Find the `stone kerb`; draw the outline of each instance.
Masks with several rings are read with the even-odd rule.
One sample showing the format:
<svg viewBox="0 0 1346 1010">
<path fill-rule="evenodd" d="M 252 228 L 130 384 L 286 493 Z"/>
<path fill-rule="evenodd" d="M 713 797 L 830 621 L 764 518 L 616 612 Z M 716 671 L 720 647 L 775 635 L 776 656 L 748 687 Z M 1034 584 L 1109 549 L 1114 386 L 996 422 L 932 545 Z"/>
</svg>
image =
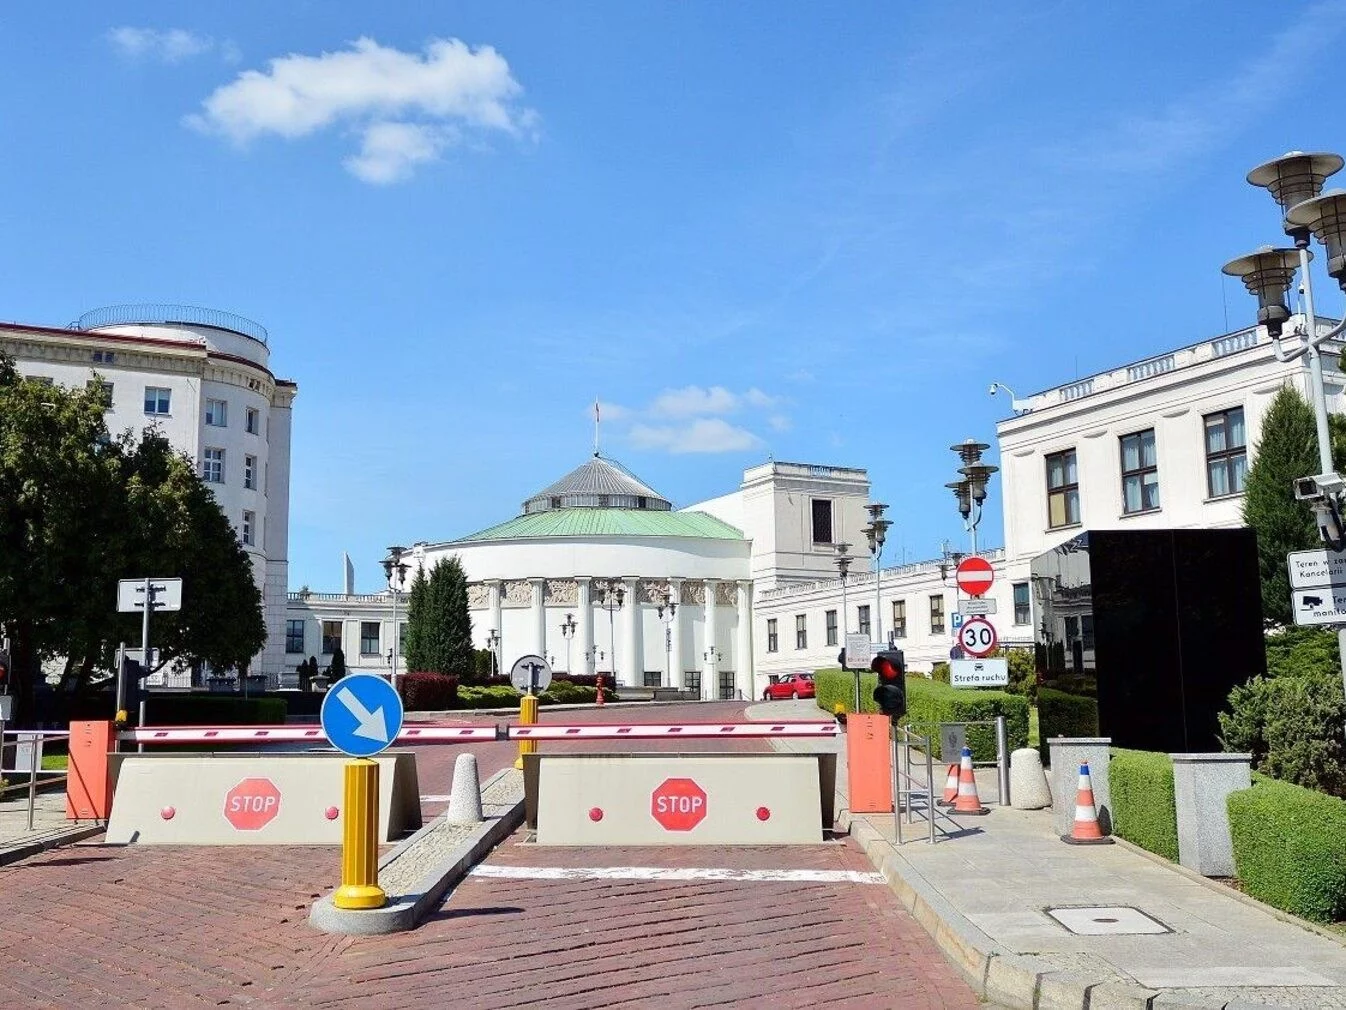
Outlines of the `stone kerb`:
<svg viewBox="0 0 1346 1010">
<path fill-rule="evenodd" d="M 1227 808 L 1228 793 L 1251 787 L 1250 753 L 1191 753 L 1171 755 L 1174 771 L 1174 787 L 1180 864 L 1207 877 L 1226 877 L 1235 875 L 1231 833 Z"/>
<path fill-rule="evenodd" d="M 1112 822 L 1108 766 L 1109 768 L 1111 738 L 1049 738 L 1050 757 L 1053 830 L 1058 835 L 1069 835 L 1073 826 L 1080 764 L 1085 761 L 1089 764 L 1091 782 L 1099 824 L 1105 834 L 1111 834 Z"/>
</svg>

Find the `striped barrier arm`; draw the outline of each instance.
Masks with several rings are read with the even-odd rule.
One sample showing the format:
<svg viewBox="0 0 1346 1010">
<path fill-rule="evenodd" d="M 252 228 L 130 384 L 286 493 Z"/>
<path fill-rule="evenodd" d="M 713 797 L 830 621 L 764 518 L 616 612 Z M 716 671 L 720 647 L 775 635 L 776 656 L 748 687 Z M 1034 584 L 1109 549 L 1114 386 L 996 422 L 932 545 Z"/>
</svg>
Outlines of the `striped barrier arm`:
<svg viewBox="0 0 1346 1010">
<path fill-rule="evenodd" d="M 285 726 L 199 727 L 145 727 L 126 730 L 119 734 L 119 739 L 125 742 L 166 745 L 211 743 L 226 744 L 248 744 L 290 742 L 326 743 L 327 738 L 320 726 Z M 395 739 L 399 743 L 445 743 L 491 741 L 503 738 L 498 726 L 441 726 L 429 724 L 404 726 Z"/>
<path fill-rule="evenodd" d="M 837 734 L 837 724 L 833 721 L 786 722 L 650 724 L 556 724 L 510 725 L 506 727 L 508 738 L 512 740 L 575 740 L 727 738 L 834 738 Z"/>
</svg>

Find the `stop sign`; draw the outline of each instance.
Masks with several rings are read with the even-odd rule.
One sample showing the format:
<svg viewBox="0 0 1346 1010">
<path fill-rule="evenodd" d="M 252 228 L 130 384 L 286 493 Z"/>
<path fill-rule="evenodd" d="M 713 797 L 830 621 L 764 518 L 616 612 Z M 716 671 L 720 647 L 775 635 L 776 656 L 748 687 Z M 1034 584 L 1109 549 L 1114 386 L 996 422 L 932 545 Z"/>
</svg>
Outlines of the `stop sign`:
<svg viewBox="0 0 1346 1010">
<path fill-rule="evenodd" d="M 651 815 L 667 831 L 689 831 L 703 820 L 707 811 L 706 794 L 695 781 L 687 778 L 669 778 L 662 783 L 652 792 Z"/>
<path fill-rule="evenodd" d="M 956 580 L 959 588 L 971 596 L 978 597 L 985 593 L 993 584 L 993 572 L 991 564 L 983 558 L 973 556 L 964 559 L 959 563 L 956 574 Z"/>
<path fill-rule="evenodd" d="M 223 812 L 225 817 L 237 831 L 256 831 L 266 826 L 279 812 L 281 796 L 279 791 L 271 781 L 265 778 L 248 778 L 243 780 L 226 793 Z"/>
</svg>

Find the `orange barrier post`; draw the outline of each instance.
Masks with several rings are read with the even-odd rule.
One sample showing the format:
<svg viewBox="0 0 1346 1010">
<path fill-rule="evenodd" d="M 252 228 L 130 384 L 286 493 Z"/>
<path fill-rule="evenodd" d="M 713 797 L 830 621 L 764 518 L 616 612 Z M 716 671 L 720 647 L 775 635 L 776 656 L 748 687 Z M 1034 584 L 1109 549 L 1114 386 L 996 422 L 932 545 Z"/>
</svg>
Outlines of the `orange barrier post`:
<svg viewBox="0 0 1346 1010">
<path fill-rule="evenodd" d="M 988 809 L 981 805 L 978 794 L 974 775 L 970 748 L 965 746 L 962 751 L 959 773 L 958 791 L 951 811 L 957 815 L 983 815 L 989 813 Z"/>
<path fill-rule="evenodd" d="M 846 734 L 847 784 L 850 809 L 855 813 L 890 813 L 893 809 L 891 759 L 889 743 L 889 717 L 877 714 L 851 714 L 848 718 L 848 730 Z"/>
<path fill-rule="evenodd" d="M 1062 836 L 1062 840 L 1070 844 L 1110 844 L 1114 842 L 1113 838 L 1103 835 L 1098 821 L 1088 764 L 1085 762 L 1081 764 L 1077 792 L 1076 811 L 1071 834 Z"/>
<path fill-rule="evenodd" d="M 113 749 L 115 738 L 114 724 L 110 721 L 77 721 L 70 724 L 66 801 L 66 816 L 68 820 L 106 820 L 110 817 L 112 802 L 112 791 L 108 765 L 108 755 Z"/>
</svg>

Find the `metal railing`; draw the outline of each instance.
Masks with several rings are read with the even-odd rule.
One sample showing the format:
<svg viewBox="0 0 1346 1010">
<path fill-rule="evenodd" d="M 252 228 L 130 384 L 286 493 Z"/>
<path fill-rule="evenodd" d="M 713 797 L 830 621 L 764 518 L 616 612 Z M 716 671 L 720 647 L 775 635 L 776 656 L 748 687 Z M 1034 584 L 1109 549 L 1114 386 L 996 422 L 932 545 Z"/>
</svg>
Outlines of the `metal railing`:
<svg viewBox="0 0 1346 1010">
<path fill-rule="evenodd" d="M 85 331 L 116 325 L 155 324 L 174 324 L 197 325 L 230 331 L 255 339 L 264 345 L 268 344 L 268 332 L 264 327 L 252 320 L 234 313 L 204 307 L 172 303 L 135 303 L 100 307 L 84 313 L 70 325 L 71 329 Z"/>
<path fill-rule="evenodd" d="M 27 831 L 34 831 L 34 814 L 38 776 L 43 775 L 53 779 L 64 779 L 68 773 L 63 770 L 43 770 L 41 766 L 44 740 L 57 738 L 68 739 L 70 735 L 69 731 L 45 730 L 0 730 L 0 760 L 4 758 L 4 737 L 16 738 L 14 750 L 16 767 L 6 769 L 0 761 L 0 776 L 11 774 L 27 774 Z M 7 792 L 15 787 L 7 786 L 2 792 Z M 24 767 L 18 766 L 21 759 L 26 763 Z"/>
</svg>

